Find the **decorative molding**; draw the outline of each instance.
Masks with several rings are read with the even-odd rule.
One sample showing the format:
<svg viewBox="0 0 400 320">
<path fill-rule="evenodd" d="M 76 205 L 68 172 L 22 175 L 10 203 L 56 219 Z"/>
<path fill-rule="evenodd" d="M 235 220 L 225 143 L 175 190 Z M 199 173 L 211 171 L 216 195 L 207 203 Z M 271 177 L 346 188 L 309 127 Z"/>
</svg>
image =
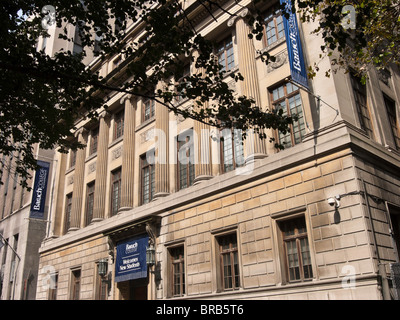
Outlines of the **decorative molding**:
<svg viewBox="0 0 400 320">
<path fill-rule="evenodd" d="M 144 143 L 150 140 L 154 139 L 154 127 L 153 127 L 149 129 L 140 134 L 140 139 L 141 143 Z"/>
<path fill-rule="evenodd" d="M 122 146 L 121 146 L 113 150 L 112 151 L 112 160 L 115 160 L 121 157 L 122 155 Z"/>
<path fill-rule="evenodd" d="M 269 73 L 279 68 L 285 64 L 288 60 L 288 55 L 287 51 L 285 51 L 275 56 L 276 58 L 277 59 L 273 62 L 269 62 L 267 66 L 267 73 Z"/>
<path fill-rule="evenodd" d="M 95 170 L 96 172 L 96 162 L 93 162 L 89 164 L 88 167 L 88 174 L 93 173 Z"/>
<path fill-rule="evenodd" d="M 67 180 L 67 185 L 70 185 L 74 183 L 74 175 L 70 176 L 69 176 Z"/>
</svg>

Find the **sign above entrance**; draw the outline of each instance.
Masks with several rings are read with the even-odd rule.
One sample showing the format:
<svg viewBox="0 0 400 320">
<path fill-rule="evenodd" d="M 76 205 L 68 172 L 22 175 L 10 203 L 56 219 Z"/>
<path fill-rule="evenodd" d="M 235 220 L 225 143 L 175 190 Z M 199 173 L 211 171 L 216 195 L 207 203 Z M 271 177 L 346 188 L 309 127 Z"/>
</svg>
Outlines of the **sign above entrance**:
<svg viewBox="0 0 400 320">
<path fill-rule="evenodd" d="M 117 244 L 117 248 L 115 268 L 115 282 L 118 282 L 143 278 L 147 278 L 146 250 L 148 243 L 149 238 L 147 234 L 128 239 L 130 240 L 123 241 Z"/>
</svg>

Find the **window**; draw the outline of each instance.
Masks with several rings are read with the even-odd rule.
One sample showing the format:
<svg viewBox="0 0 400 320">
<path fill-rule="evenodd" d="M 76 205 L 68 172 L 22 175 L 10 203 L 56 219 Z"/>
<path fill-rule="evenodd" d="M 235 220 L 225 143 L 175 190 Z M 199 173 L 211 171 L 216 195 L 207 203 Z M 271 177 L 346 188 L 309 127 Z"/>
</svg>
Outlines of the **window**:
<svg viewBox="0 0 400 320">
<path fill-rule="evenodd" d="M 183 189 L 193 185 L 195 175 L 194 158 L 193 131 L 194 130 L 188 130 L 187 132 L 183 133 L 178 136 L 178 190 Z"/>
<path fill-rule="evenodd" d="M 154 117 L 155 113 L 155 101 L 151 99 L 145 99 L 143 103 L 142 122 L 146 121 Z"/>
<path fill-rule="evenodd" d="M 81 271 L 80 269 L 76 269 L 71 272 L 71 283 L 70 300 L 78 300 L 80 299 L 80 295 L 81 275 Z"/>
<path fill-rule="evenodd" d="M 240 286 L 240 276 L 239 272 L 238 251 L 236 232 L 231 234 L 220 236 L 217 238 L 219 258 L 221 281 L 221 290 L 229 290 L 238 289 Z"/>
<path fill-rule="evenodd" d="M 95 296 L 96 300 L 107 300 L 108 292 L 108 286 L 109 282 L 108 277 L 107 275 L 103 276 L 100 276 L 98 272 L 99 265 L 97 263 L 96 274 L 96 285 Z"/>
<path fill-rule="evenodd" d="M 116 215 L 120 206 L 121 188 L 121 170 L 120 168 L 112 172 L 112 181 L 111 208 L 111 215 Z"/>
<path fill-rule="evenodd" d="M 79 21 L 75 28 L 74 42 L 73 45 L 73 54 L 78 54 L 82 52 L 83 51 L 82 42 L 80 34 L 80 23 L 82 28 L 83 28 L 82 22 L 80 21 Z"/>
<path fill-rule="evenodd" d="M 95 154 L 97 152 L 98 142 L 99 129 L 98 127 L 92 130 L 91 131 L 90 149 L 89 151 L 90 155 Z"/>
<path fill-rule="evenodd" d="M 121 111 L 115 114 L 114 119 L 114 140 L 115 140 L 123 136 L 124 130 L 124 110 Z"/>
<path fill-rule="evenodd" d="M 291 83 L 287 83 L 274 89 L 270 93 L 271 101 L 274 108 L 278 110 L 282 110 L 284 116 L 288 115 L 289 116 L 297 115 L 298 121 L 291 125 L 290 126 L 290 132 L 283 134 L 282 132 L 278 132 L 278 137 L 279 143 L 283 144 L 286 147 L 290 147 L 301 142 L 303 140 L 305 133 L 305 124 L 302 107 L 302 103 L 300 95 L 299 88 Z"/>
<path fill-rule="evenodd" d="M 69 231 L 71 221 L 71 217 L 72 199 L 72 193 L 71 193 L 66 196 L 66 200 L 65 217 L 65 233 Z"/>
<path fill-rule="evenodd" d="M 186 88 L 190 87 L 191 85 L 190 81 L 186 80 L 185 77 L 189 77 L 191 75 L 190 64 L 185 64 L 187 65 L 184 65 L 182 72 L 178 78 L 177 76 L 178 80 L 177 81 L 181 87 L 180 92 L 177 92 L 177 94 L 175 98 L 175 101 L 178 103 L 182 102 L 184 100 L 184 96 L 186 92 Z"/>
<path fill-rule="evenodd" d="M 281 221 L 279 226 L 282 234 L 283 247 L 285 255 L 286 276 L 288 281 L 300 281 L 313 278 L 313 276 L 310 252 L 306 226 L 304 216 Z"/>
<path fill-rule="evenodd" d="M 399 149 L 400 147 L 400 133 L 399 126 L 396 114 L 396 105 L 394 101 L 385 95 L 384 96 L 384 100 L 389 120 L 393 136 L 395 143 L 396 148 Z"/>
<path fill-rule="evenodd" d="M 52 273 L 51 275 L 50 273 L 49 289 L 48 300 L 56 300 L 57 298 L 58 277 L 58 273 Z"/>
<path fill-rule="evenodd" d="M 149 203 L 153 198 L 155 190 L 155 168 L 154 164 L 147 161 L 146 154 L 141 156 L 141 190 L 142 204 Z M 154 150 L 152 154 L 154 160 Z"/>
<path fill-rule="evenodd" d="M 93 218 L 94 198 L 95 186 L 95 182 L 94 182 L 87 184 L 86 208 L 86 225 L 89 225 L 91 222 Z"/>
<path fill-rule="evenodd" d="M 361 129 L 363 129 L 370 138 L 373 138 L 373 129 L 370 114 L 367 103 L 367 97 L 366 86 L 361 83 L 361 79 L 353 74 L 350 74 L 351 81 L 356 107 L 357 112 L 360 123 Z"/>
<path fill-rule="evenodd" d="M 244 165 L 244 156 L 242 135 L 241 130 L 222 129 L 221 134 L 221 152 L 222 172 L 228 172 L 237 168 Z"/>
<path fill-rule="evenodd" d="M 276 41 L 285 37 L 283 18 L 279 9 L 275 8 L 274 8 L 270 10 L 269 10 L 266 15 L 264 21 L 264 36 L 265 46 L 268 46 L 276 42 Z"/>
<path fill-rule="evenodd" d="M 183 296 L 185 293 L 185 275 L 184 252 L 184 246 L 180 246 L 178 247 L 174 247 L 169 250 L 170 255 L 171 275 L 170 274 L 171 280 L 171 292 L 173 297 Z"/>
<path fill-rule="evenodd" d="M 400 207 L 389 204 L 387 204 L 387 206 L 390 218 L 389 224 L 391 237 L 392 237 L 395 248 L 394 248 L 397 254 L 397 259 L 400 259 Z"/>
<path fill-rule="evenodd" d="M 233 45 L 232 36 L 229 36 L 218 44 L 217 49 L 217 55 L 219 64 L 222 66 L 222 71 L 229 71 L 234 68 L 235 64 L 234 57 L 234 52 Z"/>
<path fill-rule="evenodd" d="M 75 150 L 70 150 L 70 168 L 74 167 L 76 163 L 76 159 L 77 151 Z"/>
</svg>

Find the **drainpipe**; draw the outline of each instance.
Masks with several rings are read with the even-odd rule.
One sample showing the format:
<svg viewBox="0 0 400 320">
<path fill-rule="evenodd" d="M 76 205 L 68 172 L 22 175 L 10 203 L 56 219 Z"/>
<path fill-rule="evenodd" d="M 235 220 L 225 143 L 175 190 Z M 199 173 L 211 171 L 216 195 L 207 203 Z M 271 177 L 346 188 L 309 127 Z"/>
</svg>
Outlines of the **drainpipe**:
<svg viewBox="0 0 400 320">
<path fill-rule="evenodd" d="M 386 271 L 385 264 L 381 262 L 380 256 L 377 244 L 376 237 L 371 211 L 369 204 L 367 191 L 366 190 L 366 186 L 364 180 L 361 178 L 362 185 L 366 203 L 368 216 L 371 224 L 371 230 L 373 235 L 373 239 L 374 247 L 376 252 L 378 263 L 378 275 L 381 280 L 383 301 L 384 300 L 391 300 L 390 290 Z"/>
</svg>

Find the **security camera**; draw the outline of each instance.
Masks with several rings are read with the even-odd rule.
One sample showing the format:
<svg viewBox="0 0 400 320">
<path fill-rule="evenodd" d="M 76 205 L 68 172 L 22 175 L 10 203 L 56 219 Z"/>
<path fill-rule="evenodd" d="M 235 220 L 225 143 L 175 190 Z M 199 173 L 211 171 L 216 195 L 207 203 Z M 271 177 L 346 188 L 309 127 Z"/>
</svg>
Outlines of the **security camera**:
<svg viewBox="0 0 400 320">
<path fill-rule="evenodd" d="M 334 197 L 328 198 L 328 204 L 331 206 L 335 206 L 336 208 L 340 206 L 340 201 L 339 203 L 340 197 L 341 196 L 338 196 Z"/>
</svg>

